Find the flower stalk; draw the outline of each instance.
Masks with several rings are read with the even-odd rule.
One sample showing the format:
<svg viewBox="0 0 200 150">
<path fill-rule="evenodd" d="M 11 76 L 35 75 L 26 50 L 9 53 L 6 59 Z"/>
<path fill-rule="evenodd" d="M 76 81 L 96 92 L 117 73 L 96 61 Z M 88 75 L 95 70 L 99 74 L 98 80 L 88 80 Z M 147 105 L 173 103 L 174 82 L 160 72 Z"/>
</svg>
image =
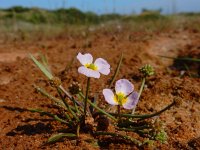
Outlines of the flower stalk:
<svg viewBox="0 0 200 150">
<path fill-rule="evenodd" d="M 77 137 L 80 137 L 80 124 L 77 125 L 76 133 Z"/>
<path fill-rule="evenodd" d="M 142 82 L 138 95 L 138 99 L 140 99 L 140 97 L 143 91 L 146 79 L 146 78 L 145 76 L 142 80 Z"/>
<path fill-rule="evenodd" d="M 86 95 L 84 101 L 84 114 L 83 118 L 84 124 L 85 126 L 85 120 L 87 113 L 86 115 L 87 111 L 87 106 L 88 100 L 88 96 L 90 85 L 90 77 L 88 77 L 87 82 L 86 91 Z"/>
<path fill-rule="evenodd" d="M 59 99 L 53 96 L 48 93 L 43 89 L 35 85 L 33 85 L 34 87 L 37 91 L 38 92 L 42 94 L 44 96 L 50 99 L 51 100 L 57 105 L 65 109 L 66 110 L 67 109 L 64 103 Z"/>
<path fill-rule="evenodd" d="M 110 89 L 113 84 L 115 80 L 117 75 L 118 75 L 122 62 L 123 58 L 123 52 L 122 52 L 117 66 L 114 73 L 113 78 L 112 76 L 111 81 L 108 87 L 108 89 L 109 87 Z"/>
<path fill-rule="evenodd" d="M 59 94 L 59 95 L 61 98 L 63 102 L 69 111 L 78 122 L 80 121 L 75 112 L 73 111 L 65 100 L 63 96 L 62 95 L 61 91 L 58 87 L 57 90 Z"/>
<path fill-rule="evenodd" d="M 160 115 L 162 113 L 169 109 L 177 103 L 174 101 L 173 102 L 161 110 L 152 114 L 137 115 L 131 114 L 120 114 L 121 117 L 132 118 L 141 118 L 141 120 L 149 118 Z M 114 113 L 108 113 L 114 116 L 118 116 L 118 114 Z"/>
<path fill-rule="evenodd" d="M 121 118 L 120 114 L 121 110 L 120 105 L 117 106 L 118 114 L 118 122 L 120 122 Z"/>
<path fill-rule="evenodd" d="M 122 127 L 124 128 L 118 128 L 119 131 L 123 131 L 134 132 L 140 130 L 147 129 L 151 127 L 145 126 L 139 126 L 141 127 L 136 127 L 126 128 Z"/>
<path fill-rule="evenodd" d="M 97 105 L 93 103 L 88 99 L 87 102 L 93 107 L 101 113 L 105 115 L 114 121 L 117 121 L 117 119 L 113 116 L 102 109 L 97 106 Z M 81 93 L 79 93 L 80 97 L 84 98 L 86 97 L 82 94 L 84 93 L 79 92 Z"/>
<path fill-rule="evenodd" d="M 138 96 L 138 101 L 143 91 L 146 79 L 146 78 L 155 74 L 155 73 L 154 69 L 151 65 L 147 64 L 145 65 L 139 69 L 140 72 L 143 77 L 142 79 L 142 83 L 140 88 Z M 134 114 L 135 112 L 136 104 L 134 108 L 133 106 L 132 113 L 130 114 Z"/>
<path fill-rule="evenodd" d="M 140 85 L 140 89 L 138 95 L 138 102 L 143 91 L 146 79 L 146 77 L 143 77 L 141 87 Z M 136 113 L 135 112 L 136 105 L 135 105 L 132 110 L 132 114 Z"/>
</svg>

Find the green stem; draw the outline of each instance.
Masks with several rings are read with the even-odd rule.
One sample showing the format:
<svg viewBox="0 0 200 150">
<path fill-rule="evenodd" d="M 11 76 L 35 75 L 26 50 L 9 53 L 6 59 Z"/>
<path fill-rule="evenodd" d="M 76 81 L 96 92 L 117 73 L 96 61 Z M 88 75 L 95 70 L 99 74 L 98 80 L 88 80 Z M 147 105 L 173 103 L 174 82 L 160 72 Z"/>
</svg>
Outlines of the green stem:
<svg viewBox="0 0 200 150">
<path fill-rule="evenodd" d="M 72 96 L 64 89 L 62 85 L 58 86 L 60 87 L 56 87 L 59 89 L 64 93 L 65 93 L 66 96 L 71 100 L 72 100 Z"/>
<path fill-rule="evenodd" d="M 66 112 L 65 114 L 66 118 L 71 122 L 72 120 L 68 114 Z"/>
<path fill-rule="evenodd" d="M 128 140 L 132 142 L 138 146 L 141 146 L 143 144 L 141 142 L 129 136 L 119 134 L 110 132 L 99 132 L 101 131 L 93 133 L 97 136 L 102 135 L 108 135 L 116 137 L 119 137 L 123 139 Z"/>
<path fill-rule="evenodd" d="M 88 103 L 93 107 L 99 111 L 101 113 L 105 115 L 115 121 L 117 121 L 117 119 L 110 114 L 106 112 L 102 109 L 97 106 L 97 105 L 93 103 L 88 99 Z M 79 95 L 83 98 L 85 98 L 85 97 L 80 91 Z"/>
<path fill-rule="evenodd" d="M 134 132 L 140 130 L 146 129 L 150 128 L 146 125 L 144 126 L 138 127 L 124 128 L 118 128 L 118 130 L 123 131 L 127 131 Z"/>
<path fill-rule="evenodd" d="M 51 95 L 41 88 L 35 85 L 33 85 L 35 89 L 43 95 L 47 97 L 57 104 L 65 109 L 67 109 L 64 103 L 59 99 L 58 99 Z"/>
<path fill-rule="evenodd" d="M 173 102 L 161 110 L 155 113 L 151 114 L 140 115 L 128 114 L 120 114 L 121 117 L 134 118 L 138 118 L 145 119 L 160 115 L 160 114 L 169 109 L 176 104 L 175 103 L 173 100 Z M 118 116 L 118 114 L 114 113 L 108 113 L 114 116 Z"/>
<path fill-rule="evenodd" d="M 146 79 L 145 76 L 142 80 L 142 82 L 138 95 L 138 100 L 139 100 L 141 95 L 144 88 L 145 83 Z M 136 105 L 135 107 L 134 105 L 134 108 L 132 110 L 132 114 L 136 113 L 135 112 Z"/>
<path fill-rule="evenodd" d="M 121 119 L 120 112 L 120 105 L 117 105 L 118 115 L 118 121 L 119 123 Z"/>
<path fill-rule="evenodd" d="M 38 87 L 35 85 L 34 84 L 34 88 L 43 95 L 47 97 L 53 101 L 57 104 L 62 107 L 66 110 L 68 110 L 68 106 L 67 108 L 66 106 L 63 102 L 63 101 L 57 98 L 56 98 L 48 93 L 44 90 L 42 88 Z M 73 121 L 72 120 L 68 114 L 66 113 L 65 112 L 66 117 L 69 121 Z M 70 109 L 75 109 L 73 107 L 68 105 Z"/>
<path fill-rule="evenodd" d="M 73 111 L 65 100 L 63 96 L 62 95 L 61 91 L 58 87 L 57 90 L 63 102 L 68 109 L 69 111 L 78 122 L 81 121 L 79 119 Z"/>
<path fill-rule="evenodd" d="M 144 88 L 145 83 L 146 79 L 145 76 L 142 80 L 142 82 L 138 95 L 138 99 L 140 99 L 140 97 Z"/>
<path fill-rule="evenodd" d="M 70 93 L 65 90 L 61 84 L 58 88 L 57 86 L 58 89 L 62 91 L 65 95 L 66 96 L 73 102 L 77 104 L 78 106 L 82 106 L 79 102 L 74 99 L 72 95 L 70 95 Z"/>
<path fill-rule="evenodd" d="M 118 75 L 119 71 L 120 68 L 122 63 L 123 57 L 123 53 L 122 51 L 119 62 L 118 63 L 117 67 L 113 76 L 109 85 L 109 88 L 112 86 L 115 80 L 117 75 Z"/>
<path fill-rule="evenodd" d="M 108 117 L 115 121 L 117 121 L 117 119 L 110 114 L 106 112 L 102 109 L 98 107 L 98 106 L 94 104 L 89 100 L 88 101 L 89 104 L 100 112 L 102 113 Z"/>
<path fill-rule="evenodd" d="M 72 98 L 74 101 L 73 101 L 75 109 L 78 114 L 80 114 L 80 112 L 77 105 L 73 97 Z"/>
<path fill-rule="evenodd" d="M 86 91 L 86 95 L 84 101 L 84 114 L 83 119 L 85 125 L 85 121 L 87 110 L 88 96 L 90 84 L 90 79 L 88 76 L 87 82 Z"/>
<path fill-rule="evenodd" d="M 29 111 L 34 112 L 40 113 L 40 114 L 49 116 L 62 123 L 66 123 L 64 124 L 69 123 L 64 120 L 58 117 L 57 115 L 47 112 L 44 111 L 39 109 L 28 109 Z"/>
<path fill-rule="evenodd" d="M 80 135 L 80 124 L 78 124 L 76 132 L 77 137 L 81 136 Z"/>
</svg>

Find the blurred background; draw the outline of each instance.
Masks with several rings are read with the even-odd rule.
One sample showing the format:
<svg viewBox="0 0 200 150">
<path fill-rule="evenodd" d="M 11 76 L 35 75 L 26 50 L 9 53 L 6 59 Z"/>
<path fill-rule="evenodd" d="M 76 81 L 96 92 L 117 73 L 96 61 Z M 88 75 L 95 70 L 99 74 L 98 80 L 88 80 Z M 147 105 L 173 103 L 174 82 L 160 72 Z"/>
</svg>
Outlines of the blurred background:
<svg viewBox="0 0 200 150">
<path fill-rule="evenodd" d="M 30 7 L 28 8 L 35 7 L 41 8 L 45 9 L 52 10 L 63 8 L 69 8 L 73 7 L 79 9 L 84 12 L 90 11 L 94 12 L 98 14 L 113 13 L 125 14 L 140 13 L 145 9 L 154 10 L 159 10 L 163 12 L 161 13 L 167 14 L 185 12 L 199 12 L 200 10 L 200 1 L 198 0 L 94 0 L 43 0 L 1 0 L 0 7 L 1 8 L 9 8 L 15 6 Z"/>
<path fill-rule="evenodd" d="M 100 27 L 106 27 L 110 32 L 114 28 L 126 27 L 130 30 L 139 31 L 141 30 L 146 32 L 159 31 L 169 28 L 183 29 L 191 25 L 197 30 L 199 30 L 199 24 L 200 0 L 94 0 L 23 0 L 1 0 L 0 5 L 0 32 L 2 33 L 0 37 L 7 37 L 7 39 L 12 39 L 13 34 L 15 34 L 14 39 L 18 38 L 23 39 L 29 39 L 28 35 L 32 32 L 37 35 L 36 37 L 52 37 L 67 33 L 73 34 L 77 32 L 84 31 L 84 35 L 88 35 L 88 31 L 91 31 Z"/>
</svg>

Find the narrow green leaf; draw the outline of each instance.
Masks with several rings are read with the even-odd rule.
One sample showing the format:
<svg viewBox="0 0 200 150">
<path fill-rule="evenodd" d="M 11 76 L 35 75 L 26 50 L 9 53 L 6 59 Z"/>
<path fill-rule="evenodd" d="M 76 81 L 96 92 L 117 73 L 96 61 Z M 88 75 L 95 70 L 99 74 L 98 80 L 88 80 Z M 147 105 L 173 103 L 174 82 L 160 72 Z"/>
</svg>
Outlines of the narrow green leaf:
<svg viewBox="0 0 200 150">
<path fill-rule="evenodd" d="M 162 113 L 169 109 L 176 104 L 174 100 L 173 102 L 161 110 L 152 114 L 137 115 L 133 114 L 120 114 L 120 115 L 121 117 L 134 118 L 142 118 L 139 120 L 150 118 L 156 116 L 158 116 Z M 113 116 L 118 116 L 119 114 L 115 113 L 108 113 L 111 114 Z"/>
<path fill-rule="evenodd" d="M 58 121 L 62 123 L 63 123 L 67 124 L 68 122 L 60 118 L 56 115 L 49 112 L 44 111 L 41 109 L 33 109 L 32 108 L 28 109 L 29 111 L 34 113 L 35 112 L 40 113 L 42 115 L 46 115 L 53 118 Z"/>
<path fill-rule="evenodd" d="M 53 76 L 41 63 L 36 59 L 35 58 L 35 57 L 30 54 L 31 59 L 32 59 L 39 69 L 46 75 L 48 79 L 52 79 L 53 77 Z"/>
<path fill-rule="evenodd" d="M 59 106 L 64 107 L 62 108 L 67 109 L 64 103 L 59 99 L 49 94 L 48 92 L 41 88 L 35 85 L 33 85 L 34 87 L 38 92 L 52 100 L 53 102 Z"/>
<path fill-rule="evenodd" d="M 27 109 L 32 112 L 36 112 L 40 113 L 45 112 L 41 109 L 37 109 L 29 108 L 31 109 Z"/>
<path fill-rule="evenodd" d="M 48 139 L 47 143 L 52 143 L 56 142 L 62 138 L 64 137 L 68 137 L 71 138 L 76 137 L 76 134 L 70 133 L 59 133 L 54 135 L 53 135 Z"/>
<path fill-rule="evenodd" d="M 115 80 L 117 75 L 118 75 L 119 71 L 120 68 L 122 63 L 123 57 L 123 52 L 122 52 L 120 57 L 116 70 L 115 68 L 115 72 L 112 78 L 111 77 L 111 81 L 109 85 L 109 88 L 112 86 Z"/>
<path fill-rule="evenodd" d="M 97 106 L 97 105 L 93 103 L 88 99 L 88 102 L 89 104 L 100 112 L 106 115 L 110 118 L 114 120 L 115 121 L 117 121 L 117 119 L 110 114 L 105 111 Z M 80 92 L 79 95 L 84 99 L 85 99 L 85 95 L 84 97 L 83 93 Z"/>
<path fill-rule="evenodd" d="M 40 52 L 40 56 L 42 65 L 44 65 L 44 66 L 51 74 L 50 66 L 49 68 L 47 57 L 41 53 Z"/>
</svg>

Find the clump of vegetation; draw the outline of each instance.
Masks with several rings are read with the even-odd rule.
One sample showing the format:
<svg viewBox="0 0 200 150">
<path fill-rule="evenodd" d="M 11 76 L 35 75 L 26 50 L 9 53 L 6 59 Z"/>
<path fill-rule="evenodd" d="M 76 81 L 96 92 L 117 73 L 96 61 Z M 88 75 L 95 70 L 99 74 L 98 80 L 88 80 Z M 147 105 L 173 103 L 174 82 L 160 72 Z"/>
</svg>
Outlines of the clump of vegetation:
<svg viewBox="0 0 200 150">
<path fill-rule="evenodd" d="M 59 23 L 70 24 L 97 24 L 108 21 L 117 20 L 131 20 L 135 21 L 152 20 L 165 19 L 165 17 L 158 12 L 150 11 L 144 11 L 141 15 L 137 16 L 135 15 L 125 16 L 118 14 L 115 13 L 111 14 L 106 14 L 98 15 L 92 12 L 83 12 L 75 8 L 71 8 L 67 9 L 62 8 L 55 10 L 46 10 L 38 8 L 28 8 L 19 6 L 15 6 L 7 9 L 1 9 L 0 11 L 5 12 L 0 18 L 1 19 L 5 20 L 14 18 L 19 21 L 23 21 L 37 24 L 42 23 L 61 24 Z"/>
<path fill-rule="evenodd" d="M 195 15 L 189 16 L 185 14 L 167 15 L 161 14 L 161 10 L 155 11 L 146 10 L 144 9 L 142 13 L 138 15 L 137 14 L 123 15 L 114 13 L 112 14 L 105 14 L 99 15 L 92 12 L 83 12 L 75 8 L 67 8 L 69 9 L 62 8 L 55 10 L 48 10 L 37 8 L 29 8 L 18 6 L 6 9 L 0 9 L 0 28 L 1 36 L 12 41 L 21 40 L 25 40 L 29 39 L 34 40 L 46 38 L 62 37 L 67 35 L 66 34 L 74 36 L 79 35 L 81 31 L 85 38 L 91 32 L 98 30 L 105 30 L 105 32 L 120 31 L 124 29 L 129 29 L 130 32 L 137 32 L 148 33 L 166 31 L 170 29 L 174 29 L 181 28 L 186 29 L 192 26 L 196 32 L 200 31 L 198 24 L 199 16 Z M 8 33 L 12 33 L 16 36 L 14 36 Z M 89 41 L 85 46 L 89 45 Z"/>
<path fill-rule="evenodd" d="M 110 136 L 128 141 L 139 147 L 148 142 L 146 141 L 142 141 L 133 137 L 119 133 L 118 131 L 134 132 L 140 136 L 149 139 L 150 141 L 155 140 L 159 141 L 163 143 L 167 141 L 167 135 L 162 122 L 154 118 L 154 116 L 158 116 L 167 110 L 176 105 L 176 101 L 175 100 L 170 104 L 156 113 L 139 115 L 140 114 L 134 114 L 134 111 L 142 93 L 146 79 L 150 76 L 154 75 L 154 68 L 150 65 L 145 65 L 140 70 L 143 78 L 139 92 L 134 90 L 134 86 L 128 79 L 122 79 L 115 81 L 117 75 L 123 59 L 123 53 L 121 56 L 114 74 L 110 80 L 110 82 L 100 93 L 105 97 L 101 101 L 105 100 L 109 105 L 104 108 L 100 108 L 97 101 L 89 96 L 90 86 L 93 80 L 98 80 L 101 76 L 110 74 L 110 65 L 104 58 L 97 58 L 94 62 L 92 55 L 88 53 L 84 54 L 79 53 L 76 57 L 82 65 L 78 68 L 78 72 L 87 78 L 85 94 L 78 83 L 74 83 L 68 87 L 70 93 L 63 87 L 60 79 L 52 74 L 50 70 L 46 59 L 43 56 L 40 62 L 31 55 L 31 58 L 37 66 L 46 76 L 49 80 L 51 86 L 55 88 L 60 98 L 57 98 L 38 86 L 34 85 L 38 92 L 52 100 L 58 109 L 57 114 L 51 112 L 47 112 L 41 109 L 28 109 L 32 112 L 35 112 L 49 116 L 62 123 L 66 124 L 66 128 L 70 128 L 72 132 L 64 133 L 59 133 L 54 135 L 49 138 L 48 143 L 55 142 L 64 137 L 80 139 L 81 133 L 88 133 L 92 135 L 94 139 L 98 139 L 99 136 Z M 110 112 L 108 111 L 111 105 L 117 107 L 117 112 Z M 116 131 L 109 131 L 109 127 L 112 127 Z M 115 89 L 112 89 L 114 82 L 115 84 Z M 94 125 L 96 121 L 98 126 Z M 98 94 L 95 98 L 99 98 Z"/>
</svg>

